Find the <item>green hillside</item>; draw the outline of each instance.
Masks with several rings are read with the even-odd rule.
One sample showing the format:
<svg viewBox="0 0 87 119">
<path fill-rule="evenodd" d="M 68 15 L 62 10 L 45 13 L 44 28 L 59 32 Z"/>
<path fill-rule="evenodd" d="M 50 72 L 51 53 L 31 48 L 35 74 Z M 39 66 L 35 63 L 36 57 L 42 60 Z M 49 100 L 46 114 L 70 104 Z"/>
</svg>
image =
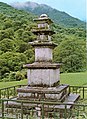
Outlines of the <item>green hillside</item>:
<svg viewBox="0 0 87 119">
<path fill-rule="evenodd" d="M 23 64 L 30 63 L 32 63 L 34 60 L 34 51 L 32 47 L 27 43 L 35 40 L 36 36 L 31 32 L 31 29 L 37 25 L 33 22 L 33 19 L 37 17 L 33 14 L 20 10 L 15 9 L 12 7 L 4 3 L 1 3 L 0 1 L 0 81 L 5 80 L 3 81 L 7 81 L 20 80 L 26 78 L 26 71 L 27 70 L 23 69 Z M 85 56 L 86 50 L 86 32 L 84 28 L 66 28 L 58 24 L 54 23 L 53 23 L 51 27 L 57 33 L 52 37 L 52 41 L 57 43 L 58 45 L 54 50 L 54 61 L 57 62 L 61 62 L 62 64 L 61 72 L 75 72 L 82 71 L 86 70 L 86 54 Z"/>
<path fill-rule="evenodd" d="M 34 25 L 33 21 L 34 15 L 30 14 L 32 13 L 27 13 L 23 11 L 19 10 L 17 10 L 6 4 L 2 3 L 0 3 L 0 79 L 9 80 L 15 80 L 19 75 L 22 78 L 24 78 L 25 73 L 24 75 L 22 75 L 23 73 L 16 71 L 21 71 L 23 68 L 23 64 L 34 61 L 33 60 L 33 51 L 28 43 L 29 41 L 33 41 L 35 37 L 31 32 L 31 29 Z M 10 79 L 7 78 L 9 77 Z M 16 73 L 16 77 L 15 75 Z"/>
<path fill-rule="evenodd" d="M 62 12 L 52 8 L 51 7 L 44 4 L 39 4 L 32 2 L 28 2 L 22 3 L 24 2 L 20 3 L 22 2 L 18 3 L 17 1 L 17 3 L 13 3 L 12 6 L 15 8 L 24 10 L 28 12 L 31 12 L 39 16 L 45 12 L 46 15 L 47 13 L 49 17 L 56 23 L 65 27 L 71 27 L 69 28 L 74 27 L 84 27 L 84 29 L 86 25 L 85 22 L 82 21 L 76 18 L 75 18 L 64 12 Z"/>
</svg>

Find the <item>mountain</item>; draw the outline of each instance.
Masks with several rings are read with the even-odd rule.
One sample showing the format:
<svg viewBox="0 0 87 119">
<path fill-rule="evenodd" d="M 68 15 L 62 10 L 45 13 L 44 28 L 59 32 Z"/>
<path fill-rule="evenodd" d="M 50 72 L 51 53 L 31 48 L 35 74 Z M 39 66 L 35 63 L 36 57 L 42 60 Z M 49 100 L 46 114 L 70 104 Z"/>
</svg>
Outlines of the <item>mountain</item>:
<svg viewBox="0 0 87 119">
<path fill-rule="evenodd" d="M 0 13 L 1 13 L 7 16 L 6 16 L 15 19 L 19 17 L 19 20 L 20 18 L 22 19 L 23 17 L 25 17 L 25 19 L 29 19 L 30 21 L 33 21 L 33 19 L 35 16 L 34 14 L 32 15 L 32 13 L 29 13 L 29 12 L 28 13 L 22 10 L 18 10 L 7 4 L 2 2 L 0 2 Z M 19 16 L 18 16 L 19 13 Z M 20 16 L 20 15 L 22 15 Z M 17 16 L 17 17 L 16 17 Z M 22 16 L 22 17 L 21 17 Z"/>
<path fill-rule="evenodd" d="M 50 6 L 44 4 L 40 4 L 32 2 L 24 2 L 26 3 L 21 2 L 18 2 L 11 4 L 14 8 L 24 10 L 28 12 L 31 12 L 39 16 L 40 15 L 44 13 L 46 14 L 56 23 L 66 27 L 85 27 L 86 26 L 85 22 L 82 21 L 76 18 L 75 18 L 64 12 L 59 11 L 50 7 Z"/>
<path fill-rule="evenodd" d="M 23 64 L 30 63 L 32 63 L 34 60 L 34 53 L 32 47 L 27 43 L 30 42 L 31 42 L 36 39 L 36 37 L 31 31 L 33 27 L 34 29 L 36 25 L 33 20 L 33 19 L 37 17 L 37 16 L 31 13 L 27 12 L 26 12 L 23 10 L 18 10 L 4 3 L 0 2 L 0 81 L 7 81 L 20 80 L 20 78 L 21 76 L 21 79 L 26 78 L 26 70 L 23 69 Z M 52 41 L 58 44 L 58 45 L 56 49 L 54 49 L 54 61 L 63 63 L 62 69 L 64 70 L 61 72 L 71 72 L 82 71 L 84 70 L 86 65 L 84 64 L 85 60 L 84 58 L 85 54 L 85 50 L 86 32 L 84 28 L 75 28 L 77 27 L 70 28 L 64 27 L 59 24 L 57 24 L 53 23 L 51 27 L 55 32 L 56 34 L 55 33 L 52 37 Z M 38 4 L 31 4 L 32 9 L 35 9 Z"/>
</svg>

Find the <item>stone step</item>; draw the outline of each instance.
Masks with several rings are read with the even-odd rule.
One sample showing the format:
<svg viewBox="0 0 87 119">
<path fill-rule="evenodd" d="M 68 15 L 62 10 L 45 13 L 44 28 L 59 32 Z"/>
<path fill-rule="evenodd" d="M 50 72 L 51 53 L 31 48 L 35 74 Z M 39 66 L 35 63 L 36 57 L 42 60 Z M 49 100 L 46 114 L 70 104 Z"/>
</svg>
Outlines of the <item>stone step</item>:
<svg viewBox="0 0 87 119">
<path fill-rule="evenodd" d="M 6 101 L 5 104 L 6 108 L 16 108 L 21 109 L 21 104 L 22 103 L 18 102 L 17 98 L 13 98 L 15 99 L 11 99 L 14 101 Z M 29 109 L 27 110 L 34 108 L 36 108 L 34 107 L 38 105 L 36 104 L 32 103 L 34 104 L 27 103 L 23 103 L 23 108 L 25 109 Z"/>
<path fill-rule="evenodd" d="M 67 96 L 67 97 L 63 103 L 66 104 L 70 104 L 68 105 L 67 105 L 67 109 L 68 109 L 72 108 L 74 103 L 77 101 L 79 101 L 77 100 L 81 97 L 80 96 L 79 94 L 69 94 L 69 96 Z M 65 105 L 57 105 L 56 104 L 55 109 L 61 109 L 61 110 L 65 109 Z"/>
<path fill-rule="evenodd" d="M 69 94 L 69 96 L 67 96 L 67 97 L 63 103 L 63 104 L 59 105 L 48 105 L 50 106 L 46 105 L 45 104 L 44 108 L 45 113 L 48 112 L 46 113 L 54 111 L 58 112 L 59 111 L 63 113 L 64 109 L 65 109 L 65 105 L 62 105 L 65 104 L 71 104 L 66 106 L 68 107 L 66 107 L 67 109 L 68 110 L 72 108 L 73 108 L 74 103 L 78 100 L 80 96 L 77 94 Z M 5 103 L 7 109 L 8 108 L 16 108 L 21 109 L 21 103 L 10 101 L 9 101 Z M 25 103 L 23 105 L 24 112 L 26 110 L 28 110 L 26 113 L 28 113 L 28 111 L 33 109 L 37 109 L 35 108 L 38 107 L 38 105 L 37 104 L 33 104 Z M 41 109 L 41 105 L 39 105 L 39 106 Z M 17 100 L 16 98 L 15 100 Z"/>
<path fill-rule="evenodd" d="M 78 94 L 73 94 L 71 93 L 65 100 L 64 102 L 66 103 L 69 102 L 75 102 L 79 99 L 77 98 L 80 98 L 80 95 Z"/>
</svg>

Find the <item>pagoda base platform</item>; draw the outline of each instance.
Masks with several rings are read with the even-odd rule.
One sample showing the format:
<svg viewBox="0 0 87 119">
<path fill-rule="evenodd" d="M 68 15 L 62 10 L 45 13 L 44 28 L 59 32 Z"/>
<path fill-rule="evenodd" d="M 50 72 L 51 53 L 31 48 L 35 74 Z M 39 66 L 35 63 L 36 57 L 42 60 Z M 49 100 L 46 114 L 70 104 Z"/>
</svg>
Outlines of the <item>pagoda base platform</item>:
<svg viewBox="0 0 87 119">
<path fill-rule="evenodd" d="M 18 95 L 17 99 L 20 100 L 35 100 L 39 101 L 43 100 L 48 101 L 56 101 L 54 100 L 61 102 L 63 102 L 68 95 L 69 95 L 68 90 L 69 85 L 58 85 L 60 86 L 52 87 L 47 87 L 49 88 L 45 87 L 46 88 L 42 87 L 32 87 L 28 86 L 23 88 L 19 88 L 17 89 Z"/>
<path fill-rule="evenodd" d="M 73 108 L 74 103 L 80 98 L 80 95 L 76 94 L 70 94 L 68 88 L 69 90 L 69 85 L 61 84 L 63 85 L 59 85 L 55 87 L 50 87 L 46 88 L 45 86 L 45 88 L 41 87 L 32 87 L 28 86 L 20 88 L 17 89 L 18 94 L 17 98 L 13 99 L 14 100 L 16 101 L 8 101 L 6 104 L 5 102 L 6 108 L 11 109 L 16 108 L 21 109 L 21 105 L 20 101 L 24 101 L 23 105 L 22 109 L 23 107 L 23 113 L 25 114 L 29 114 L 31 109 L 36 110 L 33 112 L 38 113 L 39 117 L 41 115 L 42 111 L 42 104 L 40 103 L 36 103 L 36 102 L 40 101 L 51 102 L 51 105 L 45 104 L 44 105 L 44 112 L 46 117 L 47 113 L 55 111 L 56 112 L 60 111 L 58 112 L 62 113 L 63 113 L 63 112 L 65 109 L 65 104 L 70 104 L 68 105 L 67 106 L 67 111 Z M 52 104 L 53 101 L 53 103 L 58 102 L 63 104 L 57 105 Z M 34 101 L 33 102 L 35 101 L 35 103 L 31 103 L 30 102 Z M 28 102 L 29 101 L 29 104 Z"/>
</svg>

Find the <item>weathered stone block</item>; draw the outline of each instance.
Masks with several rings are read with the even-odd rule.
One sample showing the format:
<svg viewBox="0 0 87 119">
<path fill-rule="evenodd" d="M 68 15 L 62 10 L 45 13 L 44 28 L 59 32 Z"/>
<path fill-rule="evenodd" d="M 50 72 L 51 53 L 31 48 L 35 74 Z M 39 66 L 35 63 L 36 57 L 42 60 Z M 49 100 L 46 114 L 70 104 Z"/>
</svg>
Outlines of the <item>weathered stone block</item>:
<svg viewBox="0 0 87 119">
<path fill-rule="evenodd" d="M 43 48 L 39 47 L 37 48 L 35 48 L 35 61 L 52 61 L 52 49 L 50 48 L 45 48 L 41 47 Z"/>
<path fill-rule="evenodd" d="M 60 70 L 58 69 L 28 69 L 28 74 L 27 72 L 28 80 L 28 85 L 33 85 L 31 86 L 38 85 L 42 85 L 45 86 L 43 85 L 52 86 L 60 80 L 60 74 L 59 76 Z"/>
</svg>

